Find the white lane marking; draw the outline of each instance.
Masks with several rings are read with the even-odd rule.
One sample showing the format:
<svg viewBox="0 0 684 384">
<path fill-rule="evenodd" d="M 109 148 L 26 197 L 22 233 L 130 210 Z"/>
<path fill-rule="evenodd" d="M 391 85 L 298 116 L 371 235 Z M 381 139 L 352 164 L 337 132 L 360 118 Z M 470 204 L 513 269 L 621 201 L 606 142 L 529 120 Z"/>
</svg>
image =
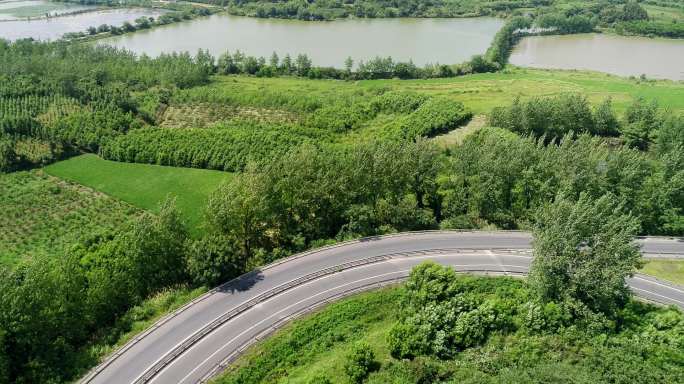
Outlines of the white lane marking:
<svg viewBox="0 0 684 384">
<path fill-rule="evenodd" d="M 170 350 L 156 360 L 150 365 L 139 375 L 132 382 L 137 382 L 148 371 L 160 361 L 164 359 L 169 352 L 175 350 L 180 345 L 184 343 L 195 335 L 197 333 L 194 332 L 173 346 Z M 406 258 L 415 259 L 421 259 L 439 256 L 447 257 L 458 256 L 481 256 L 484 254 L 480 252 L 474 252 L 472 253 L 461 253 L 441 254 L 437 254 L 418 256 L 409 256 Z M 232 308 L 236 308 L 253 299 L 259 295 L 257 295 L 240 303 Z M 524 258 L 531 258 L 530 256 L 514 255 L 510 255 L 511 257 Z M 278 286 L 286 285 L 302 277 L 301 276 L 291 280 Z M 376 263 L 372 263 L 353 268 L 360 268 L 378 264 Z M 315 281 L 333 275 L 327 275 L 311 281 Z M 270 300 L 270 298 L 261 302 L 257 304 L 262 304 Z M 157 374 L 161 373 L 166 368 L 162 368 Z M 523 268 L 527 268 L 527 266 L 518 266 Z M 294 289 L 302 286 L 301 284 Z M 466 268 L 468 265 L 464 265 Z M 211 320 L 213 321 L 217 318 Z M 393 258 L 389 260 L 395 259 Z M 265 291 L 264 293 L 269 291 Z M 279 296 L 277 295 L 273 297 Z"/>
<path fill-rule="evenodd" d="M 643 292 L 656 296 L 666 299 L 670 301 L 673 301 L 684 305 L 684 302 L 670 297 L 666 296 L 650 291 L 640 288 L 634 287 L 630 287 L 630 289 L 639 291 Z"/>
<path fill-rule="evenodd" d="M 684 290 L 682 290 L 678 288 L 671 285 L 661 283 L 654 280 L 650 279 L 643 278 L 639 276 L 635 276 L 631 279 L 636 279 L 647 282 L 651 284 L 652 284 L 668 288 L 669 289 L 682 293 L 684 293 Z"/>
<path fill-rule="evenodd" d="M 264 322 L 293 307 L 313 298 L 337 289 L 364 281 L 386 276 L 394 274 L 410 272 L 413 268 L 373 276 L 340 285 L 315 294 L 299 301 L 284 308 L 275 313 L 270 315 L 254 325 L 246 329 L 236 336 L 227 342 L 211 355 L 200 363 L 189 373 L 177 382 L 181 383 L 195 372 L 208 361 L 213 358 L 227 346 L 248 332 L 257 327 Z M 448 266 L 457 267 L 477 267 L 500 266 L 491 264 L 471 265 L 457 265 L 451 264 Z M 200 340 L 183 353 L 190 350 L 204 341 L 213 333 L 228 323 L 227 322 Z M 319 281 L 329 276 L 327 276 L 308 282 L 294 288 L 299 289 L 311 283 Z M 232 321 L 248 312 L 246 311 L 229 321 Z M 520 266 L 516 266 L 502 265 L 505 267 L 520 268 Z M 173 364 L 172 363 L 159 372 L 158 375 L 162 373 L 166 368 Z M 265 303 L 277 297 L 266 299 Z M 500 271 L 491 271 L 495 273 Z"/>
</svg>

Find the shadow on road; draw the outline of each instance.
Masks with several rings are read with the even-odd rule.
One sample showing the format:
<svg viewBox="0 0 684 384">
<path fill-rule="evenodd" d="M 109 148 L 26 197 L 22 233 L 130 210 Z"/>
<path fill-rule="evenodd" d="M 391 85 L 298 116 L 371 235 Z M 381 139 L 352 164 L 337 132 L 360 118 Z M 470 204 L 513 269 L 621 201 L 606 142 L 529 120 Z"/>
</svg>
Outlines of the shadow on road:
<svg viewBox="0 0 684 384">
<path fill-rule="evenodd" d="M 264 279 L 262 272 L 259 270 L 255 270 L 239 277 L 217 288 L 219 292 L 228 293 L 232 293 L 246 291 L 253 287 L 256 283 Z"/>
</svg>

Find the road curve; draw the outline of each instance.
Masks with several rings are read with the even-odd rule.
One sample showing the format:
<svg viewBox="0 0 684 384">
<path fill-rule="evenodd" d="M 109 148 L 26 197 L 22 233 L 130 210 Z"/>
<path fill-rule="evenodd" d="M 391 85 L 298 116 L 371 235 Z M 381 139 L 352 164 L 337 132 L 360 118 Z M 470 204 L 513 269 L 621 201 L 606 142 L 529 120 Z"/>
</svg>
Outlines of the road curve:
<svg viewBox="0 0 684 384">
<path fill-rule="evenodd" d="M 321 305 L 352 293 L 405 279 L 412 267 L 426 260 L 432 260 L 464 272 L 522 275 L 527 273 L 531 260 L 531 236 L 523 232 L 460 232 L 436 231 L 432 232 L 408 233 L 353 241 L 300 254 L 244 275 L 206 294 L 161 320 L 113 354 L 108 359 L 82 379 L 81 383 L 195 383 L 204 381 L 216 373 L 251 344 L 291 319 Z M 684 289 L 646 276 L 637 275 L 629 280 L 629 285 L 638 296 L 657 302 L 684 307 Z M 645 257 L 684 257 L 684 240 L 669 238 L 639 238 Z"/>
</svg>

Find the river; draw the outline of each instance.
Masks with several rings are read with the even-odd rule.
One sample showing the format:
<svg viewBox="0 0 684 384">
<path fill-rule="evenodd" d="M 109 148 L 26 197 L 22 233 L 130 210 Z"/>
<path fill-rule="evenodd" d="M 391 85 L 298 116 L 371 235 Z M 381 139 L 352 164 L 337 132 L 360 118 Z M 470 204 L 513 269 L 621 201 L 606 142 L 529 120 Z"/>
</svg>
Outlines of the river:
<svg viewBox="0 0 684 384">
<path fill-rule="evenodd" d="M 29 8 L 24 9 L 18 8 L 8 8 L 12 3 L 3 2 L 0 11 L 0 20 L 0 38 L 11 40 L 15 40 L 23 38 L 33 38 L 37 40 L 54 40 L 69 32 L 83 32 L 90 26 L 96 27 L 102 24 L 106 24 L 120 26 L 126 21 L 132 22 L 142 16 L 150 16 L 157 17 L 165 11 L 141 8 L 100 10 L 90 12 L 56 17 L 32 19 L 23 18 L 15 20 L 7 20 L 18 15 L 33 14 L 37 17 L 44 16 L 46 11 L 41 14 L 37 12 L 36 4 L 29 4 Z M 80 6 L 55 9 L 51 9 L 48 13 L 70 12 L 89 8 Z M 44 3 L 39 1 L 16 2 L 18 3 Z"/>
<path fill-rule="evenodd" d="M 465 61 L 474 55 L 484 53 L 490 44 L 494 36 L 503 24 L 502 20 L 493 18 L 441 19 L 350 19 L 315 22 L 275 19 L 264 19 L 234 16 L 221 14 L 160 27 L 145 31 L 101 40 L 99 44 L 108 44 L 153 56 L 166 52 L 187 51 L 194 53 L 200 48 L 208 49 L 215 57 L 225 52 L 239 50 L 249 55 L 268 57 L 275 51 L 280 55 L 306 53 L 315 65 L 341 67 L 349 55 L 357 62 L 380 56 L 391 56 L 396 60 L 407 61 L 411 59 L 416 64 L 421 66 L 427 63 L 453 64 Z"/>
<path fill-rule="evenodd" d="M 649 78 L 679 80 L 684 80 L 684 40 L 664 39 L 656 39 L 641 37 L 630 37 L 601 34 L 581 34 L 579 35 L 551 36 L 540 36 L 523 38 L 515 48 L 510 58 L 512 64 L 527 67 L 565 69 L 582 69 L 599 71 L 624 76 L 639 76 L 643 74 Z"/>
</svg>

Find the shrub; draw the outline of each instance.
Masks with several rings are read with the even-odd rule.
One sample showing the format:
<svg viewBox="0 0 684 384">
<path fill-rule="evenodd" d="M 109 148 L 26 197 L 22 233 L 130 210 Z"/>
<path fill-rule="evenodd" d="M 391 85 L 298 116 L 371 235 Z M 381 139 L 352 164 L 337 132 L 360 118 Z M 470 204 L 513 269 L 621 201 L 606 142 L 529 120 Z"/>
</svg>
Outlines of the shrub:
<svg viewBox="0 0 684 384">
<path fill-rule="evenodd" d="M 375 354 L 368 343 L 360 342 L 353 346 L 350 352 L 347 354 L 344 369 L 351 383 L 356 384 L 362 383 L 370 373 L 378 368 L 378 364 L 375 360 Z"/>
<path fill-rule="evenodd" d="M 451 130 L 468 122 L 472 116 L 472 112 L 468 111 L 461 103 L 442 98 L 434 98 L 422 104 L 412 113 L 405 118 L 399 124 L 399 129 L 402 137 L 406 138 L 427 137 L 431 137 Z"/>
</svg>

